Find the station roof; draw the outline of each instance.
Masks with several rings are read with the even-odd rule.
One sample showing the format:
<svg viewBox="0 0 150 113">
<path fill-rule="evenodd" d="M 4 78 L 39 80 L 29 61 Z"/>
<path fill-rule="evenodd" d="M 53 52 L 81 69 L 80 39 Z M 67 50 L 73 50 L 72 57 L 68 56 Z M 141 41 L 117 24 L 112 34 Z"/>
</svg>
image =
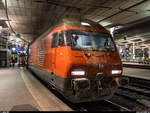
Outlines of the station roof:
<svg viewBox="0 0 150 113">
<path fill-rule="evenodd" d="M 49 26 L 55 22 L 61 17 L 68 15 L 78 16 L 82 16 L 93 21 L 97 22 L 106 27 L 109 28 L 121 26 L 122 27 L 125 25 L 136 21 L 144 18 L 150 16 L 150 0 L 1 0 L 0 3 L 0 24 L 3 28 L 3 30 L 5 34 L 10 34 L 7 32 L 14 32 L 20 34 L 22 38 L 30 42 L 35 39 L 42 33 L 47 29 L 49 28 Z"/>
</svg>

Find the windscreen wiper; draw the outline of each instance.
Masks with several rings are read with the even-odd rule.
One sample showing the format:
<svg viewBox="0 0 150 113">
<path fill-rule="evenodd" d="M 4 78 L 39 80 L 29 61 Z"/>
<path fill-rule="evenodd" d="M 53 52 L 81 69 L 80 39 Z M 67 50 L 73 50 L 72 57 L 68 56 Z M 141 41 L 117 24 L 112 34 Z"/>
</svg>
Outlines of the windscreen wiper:
<svg viewBox="0 0 150 113">
<path fill-rule="evenodd" d="M 112 52 L 110 51 L 111 49 L 108 39 L 107 38 L 106 41 L 104 45 L 107 50 L 107 52 Z"/>
</svg>

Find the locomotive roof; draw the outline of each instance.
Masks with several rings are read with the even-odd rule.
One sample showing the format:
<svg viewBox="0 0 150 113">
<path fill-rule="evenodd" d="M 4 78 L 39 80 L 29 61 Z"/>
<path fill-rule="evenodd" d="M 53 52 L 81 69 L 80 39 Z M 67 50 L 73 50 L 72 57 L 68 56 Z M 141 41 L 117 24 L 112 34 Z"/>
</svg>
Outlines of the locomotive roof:
<svg viewBox="0 0 150 113">
<path fill-rule="evenodd" d="M 102 29 L 106 30 L 104 27 L 97 23 L 90 20 L 84 18 L 74 17 L 65 17 L 61 19 L 58 19 L 60 20 L 56 23 L 58 24 L 53 24 L 49 29 L 38 38 L 34 41 L 34 42 L 40 39 L 41 39 L 48 34 L 54 29 L 62 26 L 73 26 L 80 27 L 84 27 L 87 25 L 82 25 L 82 22 L 90 24 L 87 26 L 93 28 L 98 29 Z M 33 43 L 32 41 L 31 45 Z"/>
<path fill-rule="evenodd" d="M 75 17 L 77 18 L 73 17 L 66 17 L 62 18 L 56 26 L 56 27 L 63 26 L 74 26 L 79 27 L 84 26 L 86 25 L 82 25 L 82 22 L 90 24 L 89 25 L 89 26 L 94 28 L 101 29 L 106 29 L 104 27 L 97 23 L 87 19 L 83 18 Z"/>
</svg>

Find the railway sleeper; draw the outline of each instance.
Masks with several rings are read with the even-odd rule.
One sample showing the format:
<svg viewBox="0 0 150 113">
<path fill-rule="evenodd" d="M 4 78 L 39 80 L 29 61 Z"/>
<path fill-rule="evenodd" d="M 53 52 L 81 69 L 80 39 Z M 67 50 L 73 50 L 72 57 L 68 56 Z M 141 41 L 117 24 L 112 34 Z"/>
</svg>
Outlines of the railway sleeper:
<svg viewBox="0 0 150 113">
<path fill-rule="evenodd" d="M 135 87 L 129 86 L 130 87 L 123 86 L 119 88 L 122 89 L 133 91 L 136 92 L 145 96 L 148 96 L 149 98 L 150 94 L 150 91 L 143 89 Z"/>
<path fill-rule="evenodd" d="M 143 99 L 137 99 L 137 103 L 138 102 L 149 108 L 150 108 L 150 101 Z"/>
</svg>

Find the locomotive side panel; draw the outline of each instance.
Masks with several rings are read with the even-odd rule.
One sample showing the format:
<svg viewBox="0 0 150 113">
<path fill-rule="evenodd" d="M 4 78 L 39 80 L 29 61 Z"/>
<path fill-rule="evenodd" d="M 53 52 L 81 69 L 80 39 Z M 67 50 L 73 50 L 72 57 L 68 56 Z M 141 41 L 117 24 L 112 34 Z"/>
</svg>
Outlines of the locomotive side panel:
<svg viewBox="0 0 150 113">
<path fill-rule="evenodd" d="M 45 53 L 45 70 L 50 73 L 52 72 L 52 54 L 51 41 L 52 37 L 53 36 L 49 35 L 47 37 L 43 39 L 45 43 L 44 42 L 45 46 L 45 51 L 44 49 Z"/>
<path fill-rule="evenodd" d="M 55 60 L 56 64 L 55 71 L 55 75 L 57 75 L 64 78 L 68 78 L 68 72 L 70 68 L 71 60 L 69 56 L 70 56 L 69 53 L 70 55 L 69 48 L 70 47 L 59 47 L 57 48 L 56 49 L 56 62 Z"/>
<path fill-rule="evenodd" d="M 30 52 L 31 54 L 29 58 L 30 58 L 29 61 L 30 59 L 30 64 L 35 66 L 39 66 L 37 65 L 38 59 L 38 43 L 36 41 L 31 47 L 30 50 L 32 51 Z"/>
<path fill-rule="evenodd" d="M 67 58 L 69 57 L 66 56 L 71 54 L 66 51 L 68 51 L 68 47 L 56 47 L 50 48 L 52 47 L 51 42 L 52 44 L 52 38 L 57 38 L 52 36 L 54 35 L 49 35 L 44 38 L 36 42 L 30 46 L 30 51 L 31 49 L 29 60 L 29 68 L 38 76 L 46 82 L 53 86 L 58 90 L 62 92 L 66 91 L 67 88 L 71 88 L 70 87 L 71 82 L 70 79 L 64 79 L 67 77 L 68 73 L 68 71 L 69 67 L 65 67 L 70 65 L 65 65 L 68 63 L 68 59 L 72 57 Z M 71 61 L 70 59 L 69 61 Z"/>
</svg>

